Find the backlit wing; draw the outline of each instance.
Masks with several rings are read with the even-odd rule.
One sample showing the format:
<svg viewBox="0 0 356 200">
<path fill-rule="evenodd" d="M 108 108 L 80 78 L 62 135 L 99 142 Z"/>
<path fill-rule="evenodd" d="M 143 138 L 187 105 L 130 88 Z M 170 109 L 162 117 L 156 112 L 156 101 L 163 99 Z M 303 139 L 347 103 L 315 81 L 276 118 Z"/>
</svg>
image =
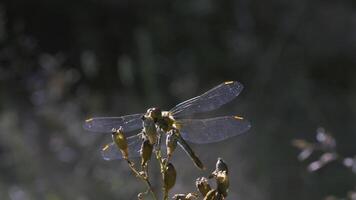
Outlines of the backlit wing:
<svg viewBox="0 0 356 200">
<path fill-rule="evenodd" d="M 178 124 L 181 134 L 184 139 L 193 143 L 201 144 L 208 143 L 218 142 L 226 139 L 243 133 L 247 131 L 251 127 L 250 122 L 240 117 L 236 116 L 223 116 L 225 117 L 220 117 L 205 119 L 186 119 L 178 120 Z"/>
<path fill-rule="evenodd" d="M 127 138 L 128 148 L 128 152 L 129 158 L 133 158 L 141 156 L 140 155 L 140 150 L 142 142 L 142 140 L 140 134 L 138 134 Z M 116 144 L 113 142 L 109 144 L 105 145 L 101 151 L 102 156 L 104 160 L 113 160 L 122 159 L 122 155 Z"/>
<path fill-rule="evenodd" d="M 95 132 L 111 133 L 113 128 L 117 129 L 121 126 L 125 132 L 128 132 L 142 128 L 142 122 L 141 118 L 144 114 L 132 114 L 134 115 L 129 115 L 118 117 L 99 117 L 88 119 L 85 122 L 83 126 L 86 130 L 90 131 Z"/>
<path fill-rule="evenodd" d="M 227 103 L 239 95 L 243 88 L 242 84 L 236 81 L 228 81 L 230 82 L 225 82 L 215 87 L 201 95 L 185 101 L 177 105 L 173 108 L 170 111 L 175 118 L 179 118 L 190 115 L 196 113 L 200 113 L 209 111 L 214 110 Z"/>
</svg>

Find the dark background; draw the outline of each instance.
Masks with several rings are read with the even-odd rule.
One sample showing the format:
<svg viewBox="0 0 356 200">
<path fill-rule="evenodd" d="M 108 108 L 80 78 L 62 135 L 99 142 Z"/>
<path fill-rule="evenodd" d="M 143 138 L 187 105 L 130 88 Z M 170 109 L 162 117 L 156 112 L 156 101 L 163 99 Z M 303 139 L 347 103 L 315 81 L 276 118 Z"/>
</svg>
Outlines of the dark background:
<svg viewBox="0 0 356 200">
<path fill-rule="evenodd" d="M 293 138 L 314 140 L 315 130 L 321 125 L 334 135 L 338 143 L 337 150 L 345 156 L 356 154 L 355 135 L 356 101 L 356 13 L 354 1 L 338 1 L 326 0 L 314 1 L 302 0 L 282 1 L 242 0 L 232 1 L 202 0 L 144 1 L 134 0 L 46 1 L 35 0 L 31 1 L 11 0 L 0 2 L 0 199 L 22 200 L 31 199 L 59 200 L 64 199 L 88 200 L 93 199 L 135 199 L 138 192 L 144 190 L 144 185 L 130 173 L 125 163 L 119 161 L 107 162 L 101 159 L 99 149 L 111 139 L 109 135 L 91 134 L 82 129 L 83 120 L 91 116 L 117 116 L 145 111 L 148 107 L 157 106 L 168 109 L 181 101 L 197 95 L 226 80 L 237 80 L 244 84 L 245 88 L 238 98 L 210 115 L 239 114 L 250 120 L 253 126 L 248 134 L 211 145 L 192 145 L 208 168 L 212 169 L 217 157 L 222 156 L 230 166 L 231 185 L 228 199 L 256 200 L 321 199 L 328 195 L 344 196 L 355 185 L 355 176 L 341 165 L 333 164 L 313 174 L 306 172 L 307 163 L 300 163 L 296 158 L 298 151 L 290 145 Z M 178 173 L 177 185 L 172 193 L 193 191 L 195 178 L 209 173 L 198 171 L 180 150 L 174 160 Z M 155 182 L 159 182 L 159 175 L 154 172 Z"/>
</svg>

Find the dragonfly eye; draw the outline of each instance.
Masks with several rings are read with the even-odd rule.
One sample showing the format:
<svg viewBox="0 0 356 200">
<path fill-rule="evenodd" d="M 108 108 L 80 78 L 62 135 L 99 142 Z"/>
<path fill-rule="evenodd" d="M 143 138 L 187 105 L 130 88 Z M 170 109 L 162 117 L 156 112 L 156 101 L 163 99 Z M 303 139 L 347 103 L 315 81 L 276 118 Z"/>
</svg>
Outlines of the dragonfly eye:
<svg viewBox="0 0 356 200">
<path fill-rule="evenodd" d="M 162 113 L 160 109 L 158 108 L 151 108 L 149 109 L 148 109 L 147 113 L 152 117 L 155 123 L 162 117 Z"/>
</svg>

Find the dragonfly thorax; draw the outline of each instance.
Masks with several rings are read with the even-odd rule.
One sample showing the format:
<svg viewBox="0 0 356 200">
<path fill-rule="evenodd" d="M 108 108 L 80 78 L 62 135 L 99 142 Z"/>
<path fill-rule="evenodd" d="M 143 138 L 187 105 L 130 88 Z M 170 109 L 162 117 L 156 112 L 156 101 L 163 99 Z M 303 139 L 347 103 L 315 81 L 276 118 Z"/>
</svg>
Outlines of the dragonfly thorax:
<svg viewBox="0 0 356 200">
<path fill-rule="evenodd" d="M 171 113 L 167 111 L 163 111 L 162 114 L 162 118 L 156 122 L 160 129 L 161 129 L 165 132 L 167 132 L 173 129 L 174 129 L 175 120 Z"/>
<path fill-rule="evenodd" d="M 174 128 L 173 124 L 174 125 L 175 120 L 171 113 L 167 111 L 161 111 L 161 109 L 157 108 L 149 108 L 144 116 L 144 118 L 146 117 L 152 118 L 154 122 L 162 131 L 167 132 L 173 129 Z"/>
</svg>

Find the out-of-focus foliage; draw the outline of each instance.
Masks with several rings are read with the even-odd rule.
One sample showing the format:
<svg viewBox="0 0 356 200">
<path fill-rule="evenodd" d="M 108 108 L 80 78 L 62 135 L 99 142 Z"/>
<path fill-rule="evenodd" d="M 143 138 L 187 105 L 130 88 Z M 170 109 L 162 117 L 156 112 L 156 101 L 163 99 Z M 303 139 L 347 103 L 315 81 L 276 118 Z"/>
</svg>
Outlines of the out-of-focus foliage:
<svg viewBox="0 0 356 200">
<path fill-rule="evenodd" d="M 336 140 L 331 134 L 326 132 L 325 129 L 321 127 L 317 129 L 316 142 L 308 142 L 303 139 L 296 139 L 292 141 L 293 146 L 299 149 L 301 152 L 298 157 L 300 161 L 304 161 L 310 158 L 313 153 L 317 154 L 316 159 L 312 160 L 308 165 L 307 168 L 309 172 L 316 172 L 321 170 L 332 164 L 341 164 L 350 169 L 354 176 L 356 173 L 356 155 L 353 156 L 353 158 L 349 157 L 345 157 L 337 151 L 336 146 Z M 330 194 L 323 199 L 328 200 L 340 200 L 344 199 L 349 200 L 356 200 L 356 192 L 350 189 L 344 197 L 337 197 L 331 194 Z M 326 177 L 328 174 L 325 174 Z"/>
<path fill-rule="evenodd" d="M 238 80 L 246 86 L 239 98 L 213 114 L 239 114 L 250 120 L 253 126 L 249 134 L 216 144 L 193 146 L 208 168 L 213 168 L 216 157 L 223 156 L 234 171 L 230 173 L 230 191 L 228 199 L 320 199 L 331 193 L 342 197 L 355 183 L 355 178 L 335 169 L 343 166 L 333 166 L 309 176 L 295 158 L 296 150 L 289 146 L 292 138 L 312 138 L 314 134 L 306 134 L 321 124 L 331 131 L 342 146 L 337 146 L 339 152 L 348 157 L 355 152 L 356 89 L 355 75 L 356 29 L 355 6 L 353 1 L 310 1 L 304 0 L 282 1 L 210 0 L 186 1 L 93 0 L 85 1 L 35 1 L 4 0 L 0 5 L 0 199 L 22 200 L 31 199 L 134 199 L 144 186 L 128 177 L 129 171 L 124 163 L 118 161 L 106 162 L 100 158 L 99 149 L 110 140 L 110 136 L 89 134 L 82 129 L 81 124 L 89 116 L 110 116 L 144 112 L 148 107 L 159 106 L 164 110 L 225 80 Z M 180 175 L 173 193 L 181 193 L 193 187 L 192 175 L 198 172 L 186 170 L 186 156 L 176 156 L 175 167 L 186 173 Z"/>
</svg>

